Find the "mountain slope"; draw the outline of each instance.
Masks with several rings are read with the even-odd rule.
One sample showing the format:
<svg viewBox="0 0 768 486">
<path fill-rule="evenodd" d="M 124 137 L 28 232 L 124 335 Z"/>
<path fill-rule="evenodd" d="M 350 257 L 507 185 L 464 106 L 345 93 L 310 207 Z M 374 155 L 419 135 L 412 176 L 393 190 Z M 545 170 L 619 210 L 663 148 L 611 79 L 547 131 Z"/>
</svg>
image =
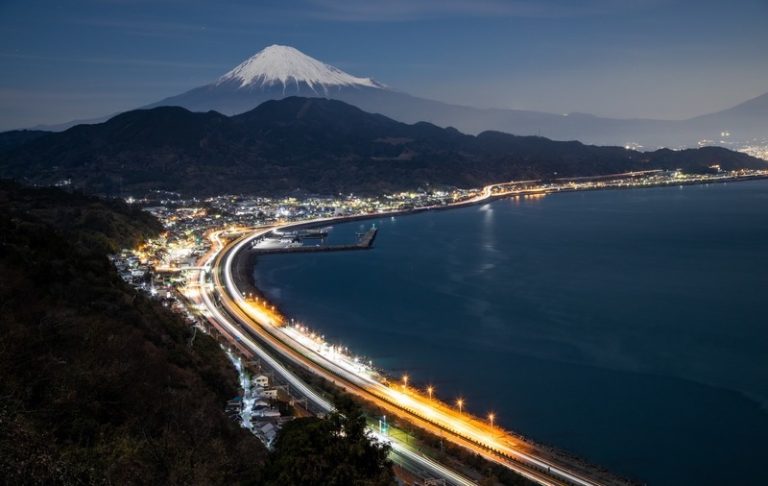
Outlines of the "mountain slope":
<svg viewBox="0 0 768 486">
<path fill-rule="evenodd" d="M 122 282 L 106 256 L 117 248 L 136 244 L 145 236 L 162 230 L 160 223 L 148 214 L 123 204 L 50 189 L 30 189 L 0 181 L 0 300 L 3 309 L 0 343 L 0 474 L 3 484 L 228 484 L 258 482 L 268 452 L 255 437 L 224 414 L 225 402 L 238 394 L 236 374 L 216 342 L 200 332 L 192 343 L 190 325 Z"/>
<path fill-rule="evenodd" d="M 0 152 L 12 149 L 49 133 L 41 130 L 11 130 L 13 131 L 1 132 L 0 135 Z"/>
<path fill-rule="evenodd" d="M 213 110 L 230 115 L 242 113 L 256 107 L 265 101 L 293 96 L 316 97 L 316 96 L 343 99 L 349 95 L 375 96 L 378 92 L 385 91 L 384 86 L 369 78 L 356 77 L 341 70 L 310 57 L 290 46 L 272 45 L 260 51 L 212 83 L 160 101 L 147 106 L 147 108 L 162 106 L 179 106 L 195 111 L 206 111 Z"/>
<path fill-rule="evenodd" d="M 335 477 L 338 484 L 395 484 L 386 448 L 366 436 L 358 424 L 366 424 L 360 408 L 348 398 L 336 397 L 337 411 L 324 418 L 304 418 L 290 422 L 277 436 L 278 448 L 269 453 L 257 438 L 225 414 L 225 403 L 239 394 L 237 374 L 219 344 L 209 335 L 194 331 L 186 321 L 122 281 L 106 256 L 121 248 L 132 247 L 164 228 L 151 214 L 118 200 L 106 200 L 51 188 L 28 188 L 0 179 L 0 301 L 3 310 L 0 343 L 0 483 L 18 485 L 224 485 L 287 484 L 283 477 L 302 477 L 300 484 L 323 484 Z"/>
<path fill-rule="evenodd" d="M 215 112 L 195 113 L 179 108 L 168 107 L 124 113 L 102 124 L 78 126 L 61 133 L 49 134 L 0 155 L 0 174 L 36 183 L 52 183 L 65 178 L 90 191 L 110 193 L 134 193 L 150 189 L 176 190 L 191 194 L 249 193 L 274 194 L 299 189 L 321 193 L 390 191 L 433 186 L 477 187 L 492 182 L 522 178 L 581 176 L 654 168 L 683 168 L 699 171 L 717 162 L 724 169 L 766 166 L 762 161 L 720 148 L 674 152 L 669 150 L 644 153 L 616 147 L 594 147 L 575 142 L 556 142 L 538 137 L 523 137 L 488 131 L 474 137 L 423 122 L 407 125 L 335 100 L 293 97 L 265 103 L 253 110 L 230 118 Z"/>
</svg>

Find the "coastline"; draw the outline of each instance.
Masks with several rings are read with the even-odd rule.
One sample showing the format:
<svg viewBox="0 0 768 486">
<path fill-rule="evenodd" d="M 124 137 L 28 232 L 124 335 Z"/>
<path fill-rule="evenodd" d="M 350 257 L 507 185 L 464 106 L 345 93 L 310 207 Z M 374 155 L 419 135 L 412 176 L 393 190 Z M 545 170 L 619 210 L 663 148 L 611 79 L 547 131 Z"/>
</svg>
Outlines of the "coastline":
<svg viewBox="0 0 768 486">
<path fill-rule="evenodd" d="M 645 189 L 660 187 L 689 186 L 745 182 L 768 179 L 768 173 L 742 176 L 733 176 L 703 181 L 681 181 L 651 184 L 640 186 L 619 186 L 579 188 L 543 189 L 514 191 L 498 194 L 493 194 L 480 199 L 473 199 L 442 205 L 436 205 L 400 210 L 386 211 L 375 213 L 348 215 L 304 221 L 300 221 L 276 225 L 271 229 L 290 229 L 294 230 L 315 228 L 319 226 L 338 224 L 350 222 L 396 216 L 404 216 L 432 211 L 442 211 L 483 204 L 500 200 L 531 195 L 552 195 L 562 193 L 622 190 Z M 515 183 L 511 182 L 497 183 L 484 187 L 492 187 Z M 604 178 L 609 176 L 595 176 Z"/>
<path fill-rule="evenodd" d="M 521 475 L 541 484 L 566 484 L 559 482 L 548 482 L 553 478 L 566 478 L 569 484 L 598 485 L 621 485 L 636 484 L 635 481 L 614 473 L 578 455 L 548 444 L 537 442 L 524 435 L 505 428 L 498 428 L 497 431 L 504 431 L 501 435 L 489 437 L 494 445 L 484 449 L 473 449 L 478 443 L 476 438 L 468 437 L 466 431 L 460 432 L 448 428 L 444 425 L 435 425 L 433 417 L 426 418 L 420 415 L 410 415 L 413 409 L 406 407 L 401 410 L 397 408 L 389 410 L 388 416 L 403 418 L 413 426 L 432 437 L 441 437 L 444 432 L 451 434 L 459 446 L 476 453 L 487 453 L 486 460 L 503 465 Z M 218 260 L 227 260 L 221 272 L 224 280 L 230 279 L 229 288 L 237 290 L 236 298 L 244 301 L 251 298 L 236 282 L 248 283 L 246 288 L 255 288 L 247 275 L 243 275 L 243 254 L 252 255 L 251 251 L 241 251 L 255 235 L 261 235 L 271 231 L 262 227 L 262 231 L 239 237 L 228 243 L 223 252 L 219 254 Z M 327 379 L 343 392 L 360 395 L 360 385 L 344 381 L 344 378 L 328 378 L 327 373 L 323 372 Z M 480 417 L 468 413 L 463 416 L 474 427 L 488 427 Z M 384 398 L 374 393 L 370 397 L 373 407 L 386 407 L 393 404 L 381 400 Z M 443 412 L 455 413 L 449 405 L 437 399 L 434 406 Z M 397 393 L 385 380 L 380 386 Z M 502 445 L 496 441 L 502 438 L 509 443 Z M 386 373 L 377 373 L 380 377 L 390 378 Z M 417 389 L 412 389 L 412 396 L 418 394 Z M 227 276 L 227 267 L 232 271 Z M 264 323 L 257 320 L 260 326 Z M 524 467 L 519 469 L 515 464 Z"/>
<path fill-rule="evenodd" d="M 316 228 L 322 226 L 348 223 L 389 217 L 414 215 L 426 212 L 451 210 L 494 202 L 500 200 L 526 196 L 532 194 L 552 195 L 562 193 L 601 191 L 643 189 L 662 187 L 688 186 L 745 182 L 768 179 L 768 173 L 758 175 L 738 176 L 716 179 L 709 181 L 682 181 L 675 183 L 663 183 L 631 187 L 621 186 L 586 188 L 569 188 L 557 190 L 518 191 L 513 193 L 491 194 L 485 197 L 443 205 L 382 212 L 376 213 L 342 216 L 287 223 L 270 227 L 252 228 L 249 233 L 261 231 L 267 234 L 278 229 L 282 230 L 286 229 L 295 230 Z M 233 274 L 239 288 L 246 287 L 253 293 L 262 297 L 266 297 L 265 293 L 256 285 L 253 276 L 253 272 L 259 253 L 250 248 L 244 252 L 235 255 Z M 491 184 L 485 188 L 502 185 L 507 183 Z M 279 254 L 278 251 L 271 254 Z"/>
<path fill-rule="evenodd" d="M 585 188 L 567 188 L 556 190 L 517 191 L 500 194 L 490 194 L 485 197 L 456 202 L 451 204 L 365 214 L 342 216 L 287 223 L 263 228 L 253 228 L 248 234 L 262 230 L 267 234 L 278 229 L 282 230 L 287 229 L 293 230 L 310 229 L 331 224 L 331 225 L 389 217 L 414 215 L 426 212 L 451 210 L 494 202 L 500 200 L 526 196 L 532 194 L 551 195 L 562 193 L 642 189 L 648 189 L 660 187 L 689 186 L 745 182 L 768 179 L 768 173 L 744 176 L 736 176 L 703 181 L 681 181 L 674 183 L 663 183 L 629 187 L 625 186 L 620 186 Z M 256 285 L 253 276 L 253 272 L 259 253 L 249 248 L 248 250 L 235 256 L 233 274 L 239 288 L 247 287 L 253 293 L 262 297 L 266 297 L 265 293 Z M 491 187 L 503 185 L 508 183 L 497 183 L 485 187 L 484 191 Z M 608 176 L 597 176 L 603 178 Z"/>
<path fill-rule="evenodd" d="M 705 185 L 712 182 L 744 182 L 752 180 L 756 180 L 765 179 L 765 177 L 752 177 L 750 178 L 737 178 L 725 180 L 704 182 Z M 360 215 L 363 216 L 354 219 L 367 219 L 379 217 L 385 217 L 389 214 L 382 215 L 378 214 L 376 215 Z M 698 184 L 665 184 L 664 186 L 679 185 L 677 186 L 686 185 L 700 185 Z M 488 199 L 483 201 L 478 201 L 470 204 L 476 204 L 488 202 Z M 715 192 L 714 195 L 720 194 L 719 192 Z M 470 215 L 475 213 L 470 210 Z M 696 193 L 701 193 L 697 189 Z M 500 199 L 503 197 L 495 198 L 496 199 Z M 675 193 L 678 191 L 673 191 L 671 192 Z M 470 205 L 468 204 L 464 204 L 460 206 L 466 205 Z M 567 191 L 570 192 L 577 192 L 575 191 Z M 723 188 L 724 191 L 728 189 Z M 666 193 L 670 193 L 667 190 Z M 443 209 L 442 207 L 437 209 Z M 250 271 L 253 269 L 249 269 L 249 273 Z M 307 317 L 308 319 L 311 317 Z M 650 186 L 647 187 L 650 188 Z M 719 189 L 716 190 L 719 191 Z M 717 200 L 717 198 L 714 199 Z"/>
<path fill-rule="evenodd" d="M 631 186 L 621 185 L 615 185 L 604 187 L 583 187 L 573 188 L 567 187 L 555 189 L 527 189 L 496 194 L 491 193 L 484 196 L 442 205 L 437 205 L 373 213 L 339 216 L 278 224 L 268 227 L 252 228 L 248 231 L 258 231 L 268 229 L 267 233 L 277 230 L 291 230 L 312 229 L 323 226 L 390 217 L 414 215 L 432 211 L 443 211 L 484 204 L 499 200 L 536 195 L 554 195 L 560 193 L 642 189 L 662 187 L 689 186 L 745 182 L 768 179 L 768 173 L 765 174 L 737 175 L 708 180 L 688 180 Z M 516 183 L 515 181 L 496 183 L 483 187 L 483 192 L 491 191 L 491 188 Z M 611 176 L 595 176 L 595 179 L 605 179 L 619 175 Z M 263 295 L 251 282 L 250 286 Z M 236 273 L 240 274 L 240 269 L 236 269 Z M 276 255 L 281 252 L 271 252 Z M 249 250 L 248 253 L 253 253 L 257 253 Z"/>
</svg>

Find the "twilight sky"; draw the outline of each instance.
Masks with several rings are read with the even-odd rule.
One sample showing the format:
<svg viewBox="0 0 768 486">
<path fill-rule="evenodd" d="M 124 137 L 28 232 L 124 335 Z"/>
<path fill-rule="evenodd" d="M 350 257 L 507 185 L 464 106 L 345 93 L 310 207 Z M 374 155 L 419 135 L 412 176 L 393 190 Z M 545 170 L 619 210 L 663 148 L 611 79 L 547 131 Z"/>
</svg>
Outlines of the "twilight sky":
<svg viewBox="0 0 768 486">
<path fill-rule="evenodd" d="M 358 76 L 369 76 L 392 87 L 419 96 L 469 105 L 531 109 L 559 113 L 578 111 L 618 117 L 684 118 L 725 108 L 768 91 L 768 0 L 281 0 L 0 0 L 0 130 L 94 117 L 134 108 L 209 82 L 264 47 L 274 43 L 292 45 L 308 54 Z"/>
</svg>

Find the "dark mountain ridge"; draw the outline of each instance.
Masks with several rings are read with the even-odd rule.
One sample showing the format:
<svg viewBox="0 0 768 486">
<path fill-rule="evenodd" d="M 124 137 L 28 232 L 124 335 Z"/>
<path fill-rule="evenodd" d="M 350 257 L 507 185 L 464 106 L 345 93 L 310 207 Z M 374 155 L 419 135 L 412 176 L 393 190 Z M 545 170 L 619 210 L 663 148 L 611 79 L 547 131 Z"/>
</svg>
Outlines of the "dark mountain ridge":
<svg viewBox="0 0 768 486">
<path fill-rule="evenodd" d="M 230 193 L 276 194 L 300 189 L 319 193 L 388 191 L 440 186 L 475 187 L 494 182 L 517 179 L 598 175 L 632 170 L 657 168 L 699 171 L 717 163 L 724 169 L 766 167 L 763 161 L 718 147 L 680 151 L 637 152 L 619 147 L 597 147 L 575 142 L 557 142 L 541 137 L 511 135 L 499 132 L 484 132 L 474 136 L 422 122 L 410 125 L 330 99 L 292 97 L 277 101 L 268 101 L 248 112 L 230 117 L 215 112 L 195 113 L 179 107 L 164 107 L 126 112 L 100 124 L 76 126 L 64 132 L 43 135 L 0 154 L 0 175 L 38 184 L 51 184 L 66 178 L 87 191 L 114 194 L 160 189 L 199 195 Z"/>
</svg>

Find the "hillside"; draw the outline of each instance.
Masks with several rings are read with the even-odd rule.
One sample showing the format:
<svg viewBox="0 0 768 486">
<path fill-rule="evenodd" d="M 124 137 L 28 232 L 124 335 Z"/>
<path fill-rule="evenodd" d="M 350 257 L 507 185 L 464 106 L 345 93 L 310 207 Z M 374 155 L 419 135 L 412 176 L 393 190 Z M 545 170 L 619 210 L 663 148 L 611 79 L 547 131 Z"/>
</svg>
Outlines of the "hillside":
<svg viewBox="0 0 768 486">
<path fill-rule="evenodd" d="M 260 443 L 223 414 L 224 403 L 238 393 L 235 373 L 216 343 L 206 336 L 198 336 L 192 347 L 188 345 L 190 328 L 159 305 L 138 294 L 121 281 L 104 254 L 106 248 L 128 244 L 158 230 L 158 223 L 121 205 L 51 190 L 33 190 L 2 182 L 0 189 L 0 273 L 0 299 L 3 309 L 3 323 L 0 332 L 0 449 L 0 476 L 9 484 L 230 484 L 235 481 L 255 481 L 267 453 Z"/>
<path fill-rule="evenodd" d="M 229 193 L 276 194 L 299 189 L 319 193 L 392 191 L 425 187 L 475 187 L 504 180 L 595 175 L 655 168 L 679 168 L 697 172 L 717 163 L 724 169 L 765 167 L 765 162 L 724 149 L 710 148 L 681 151 L 636 152 L 618 147 L 597 147 L 574 142 L 557 142 L 539 137 L 524 137 L 485 131 L 476 137 L 422 122 L 410 125 L 365 112 L 342 102 L 328 99 L 291 97 L 278 101 L 269 101 L 246 113 L 230 117 L 215 112 L 195 113 L 174 106 L 122 113 L 102 124 L 77 126 L 61 133 L 47 134 L 0 155 L 0 175 L 38 184 L 51 184 L 66 179 L 87 191 L 111 194 L 133 194 L 156 188 L 198 195 Z"/>
<path fill-rule="evenodd" d="M 0 152 L 12 149 L 47 134 L 48 132 L 40 130 L 10 130 L 12 131 L 0 132 Z"/>
<path fill-rule="evenodd" d="M 338 411 L 325 418 L 299 418 L 278 434 L 278 447 L 269 454 L 257 438 L 224 414 L 226 402 L 239 394 L 236 372 L 217 343 L 209 336 L 197 332 L 194 341 L 189 325 L 160 305 L 122 282 L 107 257 L 107 252 L 134 244 L 163 228 L 152 216 L 119 202 L 49 189 L 25 188 L 0 179 L 0 303 L 3 319 L 0 328 L 0 480 L 3 484 L 185 484 L 341 484 L 380 485 L 393 484 L 391 464 L 387 459 L 388 448 L 372 441 L 360 425 L 366 422 L 359 407 L 340 396 L 337 402 Z M 287 483 L 284 478 L 303 479 Z"/>
</svg>

